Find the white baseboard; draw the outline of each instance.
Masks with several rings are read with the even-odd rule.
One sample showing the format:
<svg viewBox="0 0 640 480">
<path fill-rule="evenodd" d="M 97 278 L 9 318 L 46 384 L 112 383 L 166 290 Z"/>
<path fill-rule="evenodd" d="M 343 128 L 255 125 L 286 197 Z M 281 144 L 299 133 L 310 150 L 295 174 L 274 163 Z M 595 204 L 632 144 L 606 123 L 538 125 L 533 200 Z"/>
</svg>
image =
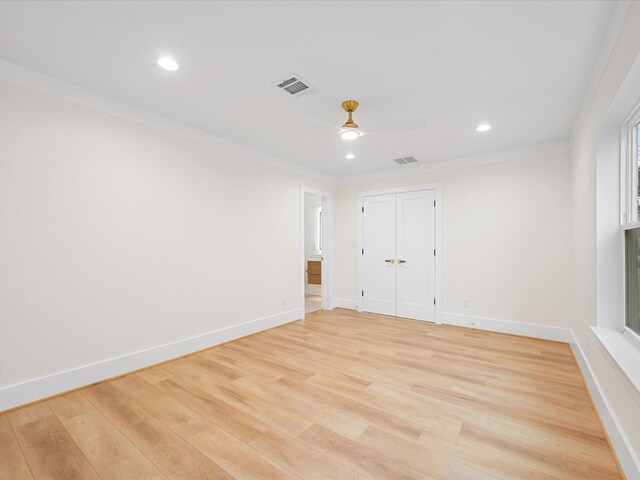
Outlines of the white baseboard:
<svg viewBox="0 0 640 480">
<path fill-rule="evenodd" d="M 332 307 L 337 308 L 343 308 L 356 310 L 357 308 L 357 300 L 338 298 L 334 298 L 332 303 Z"/>
<path fill-rule="evenodd" d="M 0 389 L 0 412 L 6 410 L 123 374 L 165 361 L 267 329 L 301 319 L 303 315 L 303 309 L 296 309 L 265 317 L 164 345 L 106 360 L 13 385 L 7 386 Z"/>
<path fill-rule="evenodd" d="M 288 323 L 302 318 L 303 309 L 295 309 L 164 345 L 50 375 L 22 383 L 0 388 L 0 412 L 6 410 L 136 370 L 280 325 Z M 570 343 L 606 429 L 621 465 L 629 479 L 640 479 L 640 463 L 628 446 L 628 442 L 601 389 L 581 348 L 577 343 L 571 330 L 562 328 L 450 313 L 442 313 L 443 324 L 447 324 L 566 342 Z M 342 308 L 357 309 L 357 300 L 333 298 L 333 306 Z"/>
<path fill-rule="evenodd" d="M 581 347 L 574 338 L 571 346 L 578 364 L 582 371 L 593 400 L 603 422 L 609 438 L 615 451 L 621 466 L 626 476 L 629 480 L 634 479 L 640 479 L 640 461 L 629 447 L 629 442 L 611 408 L 609 403 L 603 394 L 600 386 L 593 373 L 593 371 Z"/>
<path fill-rule="evenodd" d="M 596 407 L 600 414 L 613 447 L 627 478 L 632 479 L 640 479 L 640 463 L 629 447 L 629 443 L 609 405 L 598 383 L 588 362 L 571 329 L 534 324 L 510 321 L 452 313 L 442 313 L 442 319 L 444 324 L 454 325 L 512 334 L 557 341 L 566 342 L 570 344 L 579 366 L 582 371 Z"/>
<path fill-rule="evenodd" d="M 442 324 L 453 325 L 518 335 L 563 342 L 572 343 L 575 341 L 572 331 L 570 329 L 530 323 L 501 320 L 490 318 L 461 314 L 442 312 Z"/>
</svg>

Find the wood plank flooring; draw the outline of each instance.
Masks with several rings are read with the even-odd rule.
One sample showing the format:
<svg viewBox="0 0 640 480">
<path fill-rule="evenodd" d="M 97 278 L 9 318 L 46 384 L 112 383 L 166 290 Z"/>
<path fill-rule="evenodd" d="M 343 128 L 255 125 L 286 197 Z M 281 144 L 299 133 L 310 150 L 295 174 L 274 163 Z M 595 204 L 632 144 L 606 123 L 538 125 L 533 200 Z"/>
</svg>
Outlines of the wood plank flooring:
<svg viewBox="0 0 640 480">
<path fill-rule="evenodd" d="M 336 309 L 332 312 L 316 311 L 305 319 L 170 362 L 0 415 L 0 478 L 5 479 L 294 479 L 472 479 L 556 479 L 605 480 L 622 478 L 569 346 L 564 344 Z"/>
</svg>

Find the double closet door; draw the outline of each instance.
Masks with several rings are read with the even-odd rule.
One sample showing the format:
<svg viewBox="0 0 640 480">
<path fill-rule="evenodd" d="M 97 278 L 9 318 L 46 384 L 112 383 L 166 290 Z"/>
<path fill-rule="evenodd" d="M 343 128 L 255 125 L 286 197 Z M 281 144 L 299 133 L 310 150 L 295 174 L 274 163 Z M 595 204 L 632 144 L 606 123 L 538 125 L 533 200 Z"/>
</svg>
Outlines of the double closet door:
<svg viewBox="0 0 640 480">
<path fill-rule="evenodd" d="M 369 312 L 435 322 L 435 190 L 429 190 L 403 193 L 367 196 L 363 197 L 362 225 L 363 243 L 362 310 Z"/>
</svg>

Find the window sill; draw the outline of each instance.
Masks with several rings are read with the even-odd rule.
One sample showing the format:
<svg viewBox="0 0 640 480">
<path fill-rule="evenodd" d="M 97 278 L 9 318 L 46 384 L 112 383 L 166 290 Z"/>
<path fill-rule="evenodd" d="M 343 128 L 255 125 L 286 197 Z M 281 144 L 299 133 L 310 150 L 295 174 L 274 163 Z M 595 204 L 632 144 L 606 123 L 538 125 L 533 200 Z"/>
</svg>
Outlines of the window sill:
<svg viewBox="0 0 640 480">
<path fill-rule="evenodd" d="M 640 394 L 640 345 L 636 340 L 629 338 L 628 334 L 623 333 L 617 329 L 591 326 L 592 331 L 622 371 Z"/>
</svg>

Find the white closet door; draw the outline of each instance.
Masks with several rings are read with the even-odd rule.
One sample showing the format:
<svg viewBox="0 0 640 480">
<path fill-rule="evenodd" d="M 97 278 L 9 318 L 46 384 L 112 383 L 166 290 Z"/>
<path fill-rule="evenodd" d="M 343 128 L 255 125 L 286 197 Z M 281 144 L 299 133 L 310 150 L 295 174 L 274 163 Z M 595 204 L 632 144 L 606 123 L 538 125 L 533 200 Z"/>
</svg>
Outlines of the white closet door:
<svg viewBox="0 0 640 480">
<path fill-rule="evenodd" d="M 363 311 L 396 316 L 396 266 L 395 261 L 396 255 L 396 194 L 365 197 L 363 201 L 364 210 L 363 217 L 363 268 Z"/>
<path fill-rule="evenodd" d="M 397 316 L 421 320 L 435 321 L 435 252 L 435 192 L 431 190 L 422 191 L 397 194 Z"/>
</svg>

